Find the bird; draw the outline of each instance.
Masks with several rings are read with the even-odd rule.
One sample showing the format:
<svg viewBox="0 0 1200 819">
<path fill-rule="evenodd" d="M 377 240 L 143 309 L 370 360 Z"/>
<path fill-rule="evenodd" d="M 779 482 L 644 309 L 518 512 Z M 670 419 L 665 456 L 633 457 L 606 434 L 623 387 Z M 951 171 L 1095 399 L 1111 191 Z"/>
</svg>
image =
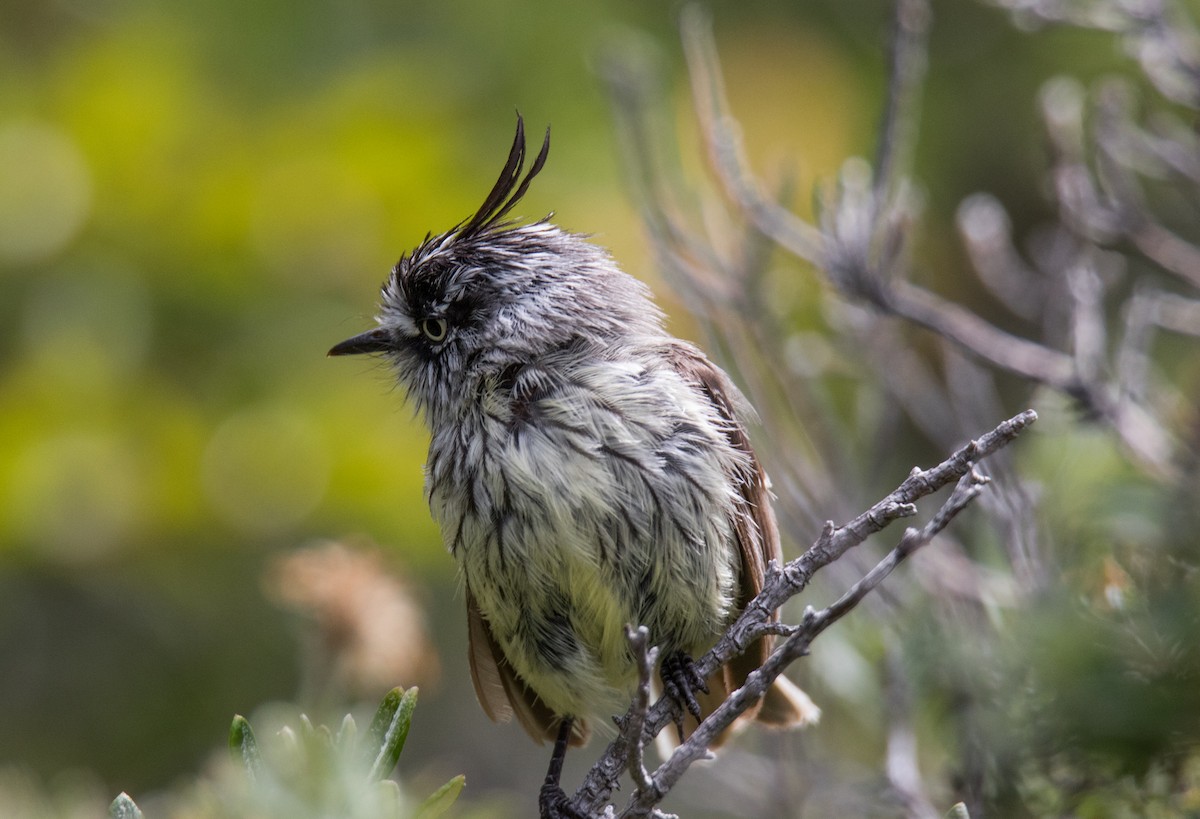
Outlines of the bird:
<svg viewBox="0 0 1200 819">
<path fill-rule="evenodd" d="M 693 659 L 710 648 L 763 585 L 767 564 L 782 557 L 769 480 L 749 440 L 755 412 L 731 379 L 695 345 L 670 335 L 646 284 L 621 270 L 607 250 L 545 218 L 531 222 L 508 217 L 547 162 L 550 128 L 527 173 L 524 121 L 518 112 L 515 137 L 497 181 L 474 214 L 438 236 L 431 234 L 398 261 L 383 283 L 375 327 L 333 346 L 328 355 L 376 354 L 385 358 L 430 431 L 424 491 L 446 547 L 458 565 L 465 597 L 470 673 L 481 708 L 494 722 L 515 718 L 535 741 L 554 741 L 550 771 L 538 799 L 542 817 L 572 816 L 558 778 L 567 746 L 586 743 L 594 720 L 627 709 L 638 672 L 624 627 L 643 625 L 659 649 L 662 690 L 697 724 L 739 686 L 771 651 L 767 635 L 705 680 L 696 673 Z M 749 715 L 770 726 L 811 723 L 819 711 L 801 689 L 780 676 Z"/>
</svg>

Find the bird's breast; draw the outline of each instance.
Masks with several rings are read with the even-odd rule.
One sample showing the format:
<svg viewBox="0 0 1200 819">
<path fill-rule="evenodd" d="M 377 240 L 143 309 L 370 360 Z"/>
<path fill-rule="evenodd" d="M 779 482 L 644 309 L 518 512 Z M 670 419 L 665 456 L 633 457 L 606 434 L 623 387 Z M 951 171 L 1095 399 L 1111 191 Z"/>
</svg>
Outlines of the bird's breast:
<svg viewBox="0 0 1200 819">
<path fill-rule="evenodd" d="M 570 383 L 562 388 L 516 393 L 513 401 L 483 401 L 461 424 L 434 432 L 426 476 L 431 508 L 472 592 L 508 659 L 526 680 L 575 675 L 583 687 L 608 690 L 633 672 L 623 628 L 627 623 L 648 625 L 655 644 L 692 651 L 721 632 L 730 606 L 737 566 L 732 525 L 732 490 L 718 450 L 721 438 L 707 433 L 704 417 L 635 391 L 614 395 Z M 548 703 L 556 696 L 534 686 Z"/>
</svg>

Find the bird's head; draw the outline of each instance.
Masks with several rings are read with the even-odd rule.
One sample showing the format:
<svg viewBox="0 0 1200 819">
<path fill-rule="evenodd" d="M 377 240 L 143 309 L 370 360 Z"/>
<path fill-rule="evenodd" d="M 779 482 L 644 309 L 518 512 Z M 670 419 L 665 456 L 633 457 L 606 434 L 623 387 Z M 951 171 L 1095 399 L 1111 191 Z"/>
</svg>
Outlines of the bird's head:
<svg viewBox="0 0 1200 819">
<path fill-rule="evenodd" d="M 499 179 L 475 215 L 441 235 L 431 236 L 399 260 L 384 283 L 376 327 L 332 347 L 330 355 L 374 353 L 390 357 L 409 395 L 431 418 L 453 418 L 490 378 L 494 381 L 510 366 L 525 364 L 572 345 L 602 353 L 606 348 L 661 335 L 661 315 L 641 283 L 619 270 L 605 251 L 575 234 L 565 232 L 546 219 L 528 225 L 505 219 L 543 166 L 549 151 L 549 129 L 529 172 L 522 178 L 526 152 L 523 122 L 518 115 L 515 139 Z"/>
</svg>

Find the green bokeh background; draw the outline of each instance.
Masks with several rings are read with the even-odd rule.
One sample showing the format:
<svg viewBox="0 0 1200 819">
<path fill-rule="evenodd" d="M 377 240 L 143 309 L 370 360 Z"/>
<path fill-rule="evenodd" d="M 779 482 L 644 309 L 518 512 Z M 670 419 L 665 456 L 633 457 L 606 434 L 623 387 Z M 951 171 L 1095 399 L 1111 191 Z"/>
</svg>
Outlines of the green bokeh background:
<svg viewBox="0 0 1200 819">
<path fill-rule="evenodd" d="M 626 195 L 608 104 L 594 65 L 603 49 L 634 39 L 657 54 L 688 150 L 696 152 L 672 3 L 388 2 L 81 0 L 0 0 L 0 765 L 16 764 L 54 787 L 84 770 L 103 792 L 150 793 L 196 770 L 223 740 L 230 715 L 297 696 L 301 659 L 293 621 L 265 600 L 260 577 L 271 556 L 317 539 L 362 534 L 379 541 L 422 586 L 444 665 L 441 685 L 424 692 L 404 764 L 435 777 L 467 773 L 467 798 L 534 790 L 547 751 L 531 747 L 517 729 L 487 724 L 466 683 L 464 623 L 451 564 L 421 497 L 425 433 L 380 365 L 324 358 L 329 345 L 368 327 L 377 285 L 404 249 L 469 215 L 490 186 L 506 152 L 517 108 L 535 133 L 552 122 L 555 140 L 549 163 L 520 210 L 531 218 L 555 211 L 562 226 L 593 234 L 629 270 L 651 282 L 681 335 L 693 328 L 653 268 L 635 208 Z M 974 190 L 989 189 L 1005 200 L 1020 229 L 1051 213 L 1038 184 L 1043 166 L 1034 99 L 1039 84 L 1060 69 L 1091 75 L 1121 59 L 1105 38 L 1069 32 L 1022 36 L 995 10 L 959 1 L 938 3 L 917 168 L 928 198 L 928 223 L 919 239 L 935 289 L 970 299 L 953 277 L 963 258 L 950 233 L 955 205 Z M 730 94 L 759 168 L 794 162 L 801 201 L 849 155 L 871 152 L 883 83 L 883 3 L 817 0 L 716 4 L 713 11 Z"/>
</svg>

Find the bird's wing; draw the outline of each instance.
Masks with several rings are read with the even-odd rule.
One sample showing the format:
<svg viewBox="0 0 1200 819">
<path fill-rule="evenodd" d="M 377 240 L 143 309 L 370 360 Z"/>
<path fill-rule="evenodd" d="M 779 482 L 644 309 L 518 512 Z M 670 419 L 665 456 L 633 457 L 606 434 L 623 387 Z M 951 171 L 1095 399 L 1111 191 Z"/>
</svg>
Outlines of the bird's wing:
<svg viewBox="0 0 1200 819">
<path fill-rule="evenodd" d="M 556 739 L 561 718 L 551 711 L 524 682 L 505 658 L 472 594 L 468 587 L 466 594 L 468 630 L 468 654 L 471 677 L 479 703 L 489 718 L 497 722 L 508 722 L 515 713 L 519 723 L 538 744 Z M 590 731 L 585 721 L 577 718 L 573 723 L 570 744 L 579 745 L 586 743 Z"/>
<path fill-rule="evenodd" d="M 730 476 L 739 489 L 733 522 L 738 544 L 741 566 L 736 604 L 739 611 L 762 590 L 767 562 L 782 559 L 779 533 L 772 508 L 768 479 L 752 448 L 746 426 L 746 419 L 754 414 L 747 401 L 725 373 L 715 366 L 698 350 L 690 345 L 677 344 L 671 359 L 677 371 L 695 386 L 710 402 L 722 423 L 725 436 L 734 448 L 748 456 L 746 465 Z M 759 641 L 746 652 L 759 664 L 765 660 L 770 646 Z"/>
<path fill-rule="evenodd" d="M 745 421 L 753 416 L 753 410 L 729 377 L 692 345 L 678 344 L 670 357 L 676 369 L 706 396 L 722 421 L 727 438 L 734 447 L 748 456 L 748 464 L 732 476 L 739 489 L 733 521 L 741 563 L 735 607 L 739 613 L 763 588 L 766 566 L 771 559 L 783 563 L 779 532 L 772 508 L 768 478 L 750 443 Z M 753 642 L 745 652 L 727 663 L 719 679 L 710 680 L 710 703 L 701 698 L 702 709 L 706 715 L 718 705 L 767 659 L 772 647 L 772 638 L 767 635 Z M 745 713 L 747 717 L 758 716 L 769 723 L 779 725 L 800 724 L 815 719 L 815 706 L 806 711 L 798 699 L 782 688 L 791 684 L 782 679 L 766 695 L 767 711 L 760 714 L 761 703 Z"/>
</svg>

